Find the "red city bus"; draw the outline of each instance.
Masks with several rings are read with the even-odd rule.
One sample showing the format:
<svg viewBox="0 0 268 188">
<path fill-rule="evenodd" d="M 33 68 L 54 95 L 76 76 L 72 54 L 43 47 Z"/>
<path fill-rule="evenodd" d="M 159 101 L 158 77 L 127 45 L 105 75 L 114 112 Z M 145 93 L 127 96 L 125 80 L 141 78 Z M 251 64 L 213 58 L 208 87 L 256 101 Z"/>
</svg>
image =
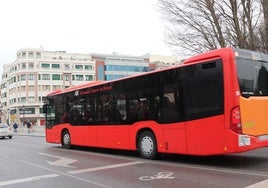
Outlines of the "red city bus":
<svg viewBox="0 0 268 188">
<path fill-rule="evenodd" d="M 44 106 L 46 117 L 46 142 L 62 144 L 64 148 L 69 148 L 73 145 L 130 150 L 138 150 L 143 158 L 154 159 L 158 153 L 184 154 L 204 156 L 242 152 L 268 146 L 268 97 L 268 55 L 247 50 L 227 48 L 223 48 L 205 53 L 188 59 L 181 65 L 106 82 L 91 82 L 81 85 L 49 93 L 46 98 L 47 102 Z"/>
</svg>

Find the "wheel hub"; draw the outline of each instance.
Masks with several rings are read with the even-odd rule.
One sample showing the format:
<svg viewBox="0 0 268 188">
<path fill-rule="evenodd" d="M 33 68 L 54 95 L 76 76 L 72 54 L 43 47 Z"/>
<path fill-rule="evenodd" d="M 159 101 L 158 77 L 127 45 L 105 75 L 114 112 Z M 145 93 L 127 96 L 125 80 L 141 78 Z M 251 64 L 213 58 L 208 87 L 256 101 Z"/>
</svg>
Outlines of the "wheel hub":
<svg viewBox="0 0 268 188">
<path fill-rule="evenodd" d="M 63 140 L 64 144 L 67 145 L 69 144 L 70 140 L 70 136 L 67 134 L 65 134 Z"/>
<path fill-rule="evenodd" d="M 154 146 L 153 141 L 150 137 L 146 136 L 148 137 L 145 137 L 142 139 L 141 146 L 142 149 L 145 154 L 150 154 L 153 150 Z"/>
</svg>

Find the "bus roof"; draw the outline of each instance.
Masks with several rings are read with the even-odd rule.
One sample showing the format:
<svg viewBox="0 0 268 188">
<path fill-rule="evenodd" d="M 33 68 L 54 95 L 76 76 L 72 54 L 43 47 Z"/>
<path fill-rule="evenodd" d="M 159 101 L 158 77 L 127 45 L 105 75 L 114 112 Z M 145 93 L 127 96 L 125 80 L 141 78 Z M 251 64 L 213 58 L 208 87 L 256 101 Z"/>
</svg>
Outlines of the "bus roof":
<svg viewBox="0 0 268 188">
<path fill-rule="evenodd" d="M 63 89 L 55 90 L 47 94 L 47 96 L 51 96 L 61 94 L 70 92 L 86 88 L 100 85 L 108 83 L 111 83 L 127 79 L 132 78 L 133 78 L 145 75 L 149 75 L 157 72 L 161 72 L 165 70 L 173 69 L 173 68 L 186 66 L 189 64 L 199 62 L 204 60 L 208 60 L 208 56 L 211 59 L 222 57 L 223 54 L 229 55 L 235 51 L 231 48 L 222 48 L 220 49 L 214 50 L 186 59 L 182 64 L 178 65 L 172 66 L 165 68 L 157 70 L 136 74 L 122 78 L 116 79 L 109 81 L 92 81 L 82 84 L 81 84 Z"/>
<path fill-rule="evenodd" d="M 227 55 L 227 56 L 233 53 L 234 55 L 234 49 L 232 48 L 220 48 L 222 49 L 217 49 L 206 52 L 199 55 L 194 56 L 187 59 L 182 63 L 185 64 L 189 64 L 199 62 L 197 61 L 209 60 L 208 57 L 211 59 L 213 59 L 225 56 Z"/>
</svg>

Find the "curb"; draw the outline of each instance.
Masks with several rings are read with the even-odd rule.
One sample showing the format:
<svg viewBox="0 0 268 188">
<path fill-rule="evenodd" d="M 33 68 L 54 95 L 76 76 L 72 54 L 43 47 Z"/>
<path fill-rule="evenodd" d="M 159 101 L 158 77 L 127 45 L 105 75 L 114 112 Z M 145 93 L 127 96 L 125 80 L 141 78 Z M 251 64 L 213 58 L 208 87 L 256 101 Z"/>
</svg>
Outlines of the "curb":
<svg viewBox="0 0 268 188">
<path fill-rule="evenodd" d="M 42 134 L 41 136 L 41 134 L 27 133 L 13 133 L 13 135 L 20 136 L 26 136 L 39 137 L 44 137 L 46 136 Z"/>
</svg>

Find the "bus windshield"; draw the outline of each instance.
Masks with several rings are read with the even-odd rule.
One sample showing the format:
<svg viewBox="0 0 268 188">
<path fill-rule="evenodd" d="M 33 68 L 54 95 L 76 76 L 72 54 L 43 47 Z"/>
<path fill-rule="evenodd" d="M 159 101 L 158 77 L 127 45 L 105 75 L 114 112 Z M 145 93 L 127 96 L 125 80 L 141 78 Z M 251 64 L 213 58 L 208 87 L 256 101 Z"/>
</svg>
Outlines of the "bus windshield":
<svg viewBox="0 0 268 188">
<path fill-rule="evenodd" d="M 268 96 L 268 55 L 260 53 L 247 50 L 237 49 L 235 49 L 236 60 L 238 76 L 240 89 L 242 96 L 247 98 L 253 96 Z"/>
</svg>

